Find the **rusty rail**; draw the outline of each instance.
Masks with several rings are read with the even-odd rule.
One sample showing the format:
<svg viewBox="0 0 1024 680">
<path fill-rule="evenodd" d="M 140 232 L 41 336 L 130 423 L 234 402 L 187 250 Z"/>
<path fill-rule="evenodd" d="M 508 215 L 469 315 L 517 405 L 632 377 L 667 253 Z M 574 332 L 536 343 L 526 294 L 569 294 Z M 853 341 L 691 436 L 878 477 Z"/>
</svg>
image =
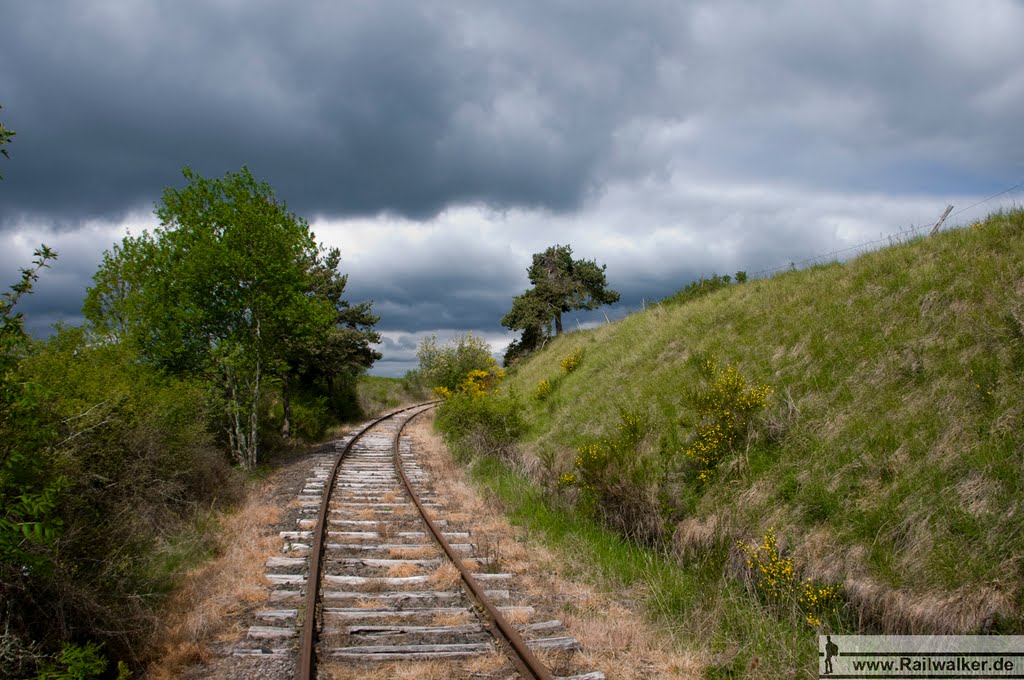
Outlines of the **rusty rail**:
<svg viewBox="0 0 1024 680">
<path fill-rule="evenodd" d="M 321 564 L 327 530 L 330 499 L 338 469 L 345 456 L 359 438 L 376 425 L 403 412 L 437 402 L 426 402 L 391 412 L 369 423 L 352 437 L 338 456 L 332 469 L 325 487 L 310 550 L 310 556 L 303 624 L 300 642 L 296 677 L 301 680 L 313 680 L 316 676 L 316 652 L 318 609 L 321 578 Z"/>
<path fill-rule="evenodd" d="M 406 490 L 416 506 L 423 520 L 436 540 L 442 547 L 450 561 L 455 565 L 472 596 L 486 611 L 492 622 L 487 628 L 523 677 L 538 680 L 552 680 L 553 676 L 527 645 L 525 641 L 491 601 L 463 563 L 461 557 L 451 546 L 435 522 L 431 519 L 406 474 L 401 462 L 400 441 L 403 430 L 424 409 L 402 424 L 395 436 L 394 443 L 394 452 L 396 468 Z"/>
</svg>

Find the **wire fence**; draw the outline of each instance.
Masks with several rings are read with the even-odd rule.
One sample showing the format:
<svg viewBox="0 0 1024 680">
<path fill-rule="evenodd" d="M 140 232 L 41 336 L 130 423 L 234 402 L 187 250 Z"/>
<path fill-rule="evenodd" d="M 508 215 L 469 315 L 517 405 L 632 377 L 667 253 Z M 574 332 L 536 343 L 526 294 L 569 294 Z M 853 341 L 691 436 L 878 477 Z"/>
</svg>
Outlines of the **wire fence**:
<svg viewBox="0 0 1024 680">
<path fill-rule="evenodd" d="M 774 267 L 765 268 L 750 274 L 750 278 L 764 278 L 782 270 L 797 270 L 821 264 L 845 260 L 853 256 L 872 251 L 881 248 L 908 242 L 924 235 L 933 229 L 935 222 L 922 225 L 902 228 L 896 232 L 850 246 L 796 260 Z M 944 224 L 948 226 L 955 217 L 1024 187 L 1024 181 L 1010 187 L 950 214 L 944 218 Z M 958 225 L 948 228 L 959 228 Z"/>
</svg>

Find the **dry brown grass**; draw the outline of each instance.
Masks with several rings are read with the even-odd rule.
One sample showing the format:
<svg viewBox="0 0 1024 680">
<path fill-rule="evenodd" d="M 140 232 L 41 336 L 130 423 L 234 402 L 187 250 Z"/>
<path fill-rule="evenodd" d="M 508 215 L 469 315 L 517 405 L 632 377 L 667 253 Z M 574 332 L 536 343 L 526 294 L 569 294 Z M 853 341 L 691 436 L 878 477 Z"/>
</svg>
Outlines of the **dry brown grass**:
<svg viewBox="0 0 1024 680">
<path fill-rule="evenodd" d="M 844 583 L 844 591 L 850 604 L 862 615 L 880 621 L 886 629 L 904 631 L 908 634 L 959 634 L 966 630 L 977 630 L 979 622 L 989 619 L 995 612 L 1012 610 L 1013 602 L 1012 596 L 1003 591 L 988 587 L 965 586 L 952 592 L 922 594 L 896 590 L 867 578 L 848 578 Z"/>
<path fill-rule="evenodd" d="M 388 567 L 387 574 L 390 577 L 406 577 L 418 575 L 424 572 L 424 568 L 412 563 L 403 563 Z"/>
<path fill-rule="evenodd" d="M 330 661 L 320 667 L 320 670 L 333 680 L 449 680 L 454 677 L 461 677 L 452 673 L 455 664 L 443 662 L 423 662 L 391 663 L 374 666 L 355 665 L 336 661 Z"/>
<path fill-rule="evenodd" d="M 441 553 L 440 549 L 432 546 L 423 545 L 416 547 L 393 547 L 388 549 L 388 554 L 390 558 L 397 559 L 426 559 L 436 557 Z"/>
<path fill-rule="evenodd" d="M 516 625 L 525 624 L 529 622 L 531 616 L 529 610 L 524 608 L 512 608 L 503 610 L 501 613 L 504 618 L 511 623 Z"/>
<path fill-rule="evenodd" d="M 369 592 L 385 592 L 391 590 L 391 587 L 383 580 L 379 578 L 374 578 L 364 583 L 362 590 Z"/>
<path fill-rule="evenodd" d="M 703 554 L 711 550 L 720 539 L 718 528 L 718 517 L 713 515 L 707 518 L 689 518 L 680 523 L 673 535 L 673 548 L 677 555 L 684 558 Z"/>
<path fill-rule="evenodd" d="M 427 582 L 440 589 L 448 589 L 456 587 L 461 582 L 461 576 L 457 568 L 451 563 L 446 561 L 434 570 L 430 575 Z"/>
<path fill-rule="evenodd" d="M 375 528 L 382 542 L 392 539 L 397 535 L 398 531 L 394 524 L 386 520 L 379 520 L 377 523 Z"/>
<path fill-rule="evenodd" d="M 621 678 L 629 680 L 651 678 L 700 678 L 707 660 L 695 655 L 672 653 L 652 630 L 650 626 L 629 609 L 614 601 L 612 595 L 592 598 L 590 607 L 577 613 L 566 613 L 562 620 L 584 645 L 584 656 L 576 663 L 602 669 L 609 678 Z"/>
<path fill-rule="evenodd" d="M 168 601 L 163 618 L 164 624 L 159 631 L 156 644 L 157 658 L 149 667 L 147 678 L 162 680 L 180 677 L 182 669 L 188 665 L 211 660 L 210 642 L 237 640 L 244 633 L 238 622 L 243 613 L 254 609 L 270 597 L 264 576 L 264 564 L 267 558 L 278 554 L 281 540 L 266 527 L 280 520 L 280 508 L 265 504 L 263 498 L 270 487 L 267 483 L 250 493 L 250 499 L 235 512 L 220 517 L 221 554 L 187 575 Z"/>
<path fill-rule="evenodd" d="M 442 626 L 449 626 L 460 625 L 469 623 L 474 619 L 470 611 L 466 610 L 456 612 L 436 614 L 431 618 L 431 625 Z"/>
<path fill-rule="evenodd" d="M 418 516 L 418 511 L 415 505 L 409 504 L 411 505 L 403 505 L 394 507 L 393 511 L 393 515 L 397 517 L 406 517 L 415 515 Z"/>
<path fill-rule="evenodd" d="M 465 663 L 465 670 L 467 674 L 474 674 L 478 676 L 489 677 L 494 676 L 509 667 L 510 663 L 506 657 L 496 651 L 492 653 L 472 658 Z"/>
</svg>

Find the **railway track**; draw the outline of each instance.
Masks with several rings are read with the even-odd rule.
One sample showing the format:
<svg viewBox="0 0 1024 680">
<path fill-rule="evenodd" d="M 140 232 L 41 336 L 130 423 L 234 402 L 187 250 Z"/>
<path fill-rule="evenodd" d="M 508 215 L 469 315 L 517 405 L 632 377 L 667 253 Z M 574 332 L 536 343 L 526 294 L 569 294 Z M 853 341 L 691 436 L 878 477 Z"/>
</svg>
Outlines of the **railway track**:
<svg viewBox="0 0 1024 680">
<path fill-rule="evenodd" d="M 338 455 L 318 461 L 298 500 L 303 511 L 296 531 L 282 532 L 286 555 L 267 561 L 267 579 L 276 586 L 270 601 L 296 605 L 257 613 L 268 625 L 251 626 L 248 637 L 263 641 L 259 649 L 241 650 L 242 654 L 296 655 L 295 678 L 316 678 L 318 667 L 330 664 L 370 668 L 434 660 L 454 661 L 467 677 L 557 679 L 541 659 L 563 659 L 580 648 L 576 640 L 565 633 L 559 620 L 535 620 L 536 609 L 515 592 L 515 574 L 504 572 L 488 546 L 478 546 L 468 529 L 446 519 L 445 499 L 436 497 L 429 473 L 419 465 L 408 438 L 401 435 L 406 423 L 434 406 L 425 404 L 388 414 L 337 443 Z M 487 672 L 469 672 L 473 659 L 489 659 Z M 561 676 L 578 680 L 599 680 L 601 673 Z"/>
</svg>

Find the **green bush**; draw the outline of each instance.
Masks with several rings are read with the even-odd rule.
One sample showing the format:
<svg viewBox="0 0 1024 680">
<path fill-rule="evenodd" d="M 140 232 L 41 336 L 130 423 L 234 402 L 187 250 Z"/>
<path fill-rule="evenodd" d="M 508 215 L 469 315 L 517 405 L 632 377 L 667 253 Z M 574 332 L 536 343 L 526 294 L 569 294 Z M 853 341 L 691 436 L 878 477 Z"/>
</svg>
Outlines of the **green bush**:
<svg viewBox="0 0 1024 680">
<path fill-rule="evenodd" d="M 185 530 L 199 511 L 236 498 L 241 486 L 209 432 L 216 403 L 202 384 L 170 377 L 137 360 L 121 346 L 93 342 L 81 329 L 63 329 L 22 359 L 17 370 L 22 381 L 39 386 L 39 418 L 56 437 L 35 455 L 46 463 L 49 479 L 60 480 L 60 497 L 54 513 L 62 531 L 31 548 L 37 568 L 25 569 L 24 562 L 0 561 L 0 619 L 6 623 L 11 639 L 34 640 L 33 653 L 53 655 L 66 640 L 101 643 L 112 658 L 136 659 L 155 621 L 159 594 L 169 590 L 174 573 L 162 564 L 175 533 Z"/>
<path fill-rule="evenodd" d="M 0 296 L 0 570 L 28 570 L 45 569 L 47 561 L 45 552 L 62 530 L 61 520 L 56 514 L 63 481 L 54 473 L 52 461 L 41 454 L 58 436 L 46 416 L 42 404 L 43 396 L 41 386 L 21 375 L 21 363 L 32 348 L 32 341 L 24 330 L 21 315 L 13 311 L 20 297 L 29 292 L 40 271 L 56 255 L 43 245 L 36 253 L 32 268 L 23 270 L 21 279 Z M 0 579 L 0 596 L 5 593 Z"/>
<path fill-rule="evenodd" d="M 493 453 L 506 458 L 511 456 L 513 443 L 525 432 L 526 422 L 523 416 L 523 405 L 515 393 L 501 394 L 476 394 L 461 392 L 452 395 L 439 406 L 435 423 L 436 427 L 457 457 L 464 460 L 487 453 Z"/>
<path fill-rule="evenodd" d="M 661 302 L 675 305 L 693 301 L 727 287 L 732 284 L 732 277 L 725 275 L 720 276 L 714 274 L 707 278 L 702 277 L 688 284 Z M 736 274 L 737 283 L 744 283 L 747 279 L 746 272 L 741 271 Z"/>
<path fill-rule="evenodd" d="M 742 542 L 736 542 L 745 558 L 749 580 L 755 594 L 778 612 L 797 614 L 810 626 L 819 629 L 825 622 L 836 623 L 841 614 L 842 594 L 839 586 L 816 582 L 810 578 L 800 579 L 796 571 L 793 558 L 782 554 L 773 529 L 769 529 L 759 544 L 749 545 Z"/>
<path fill-rule="evenodd" d="M 104 674 L 110 664 L 108 660 L 102 652 L 102 645 L 95 643 L 87 643 L 82 646 L 65 642 L 55 661 L 44 664 L 44 668 L 39 675 L 39 680 L 87 680 L 100 677 Z"/>
<path fill-rule="evenodd" d="M 369 417 L 397 408 L 403 404 L 426 401 L 428 397 L 429 391 L 418 371 L 410 371 L 401 379 L 372 376 L 360 376 L 357 383 L 356 390 L 360 412 L 360 417 Z"/>
<path fill-rule="evenodd" d="M 551 382 L 547 379 L 543 379 L 537 383 L 534 394 L 534 398 L 539 401 L 544 401 L 550 396 L 552 389 Z"/>
<path fill-rule="evenodd" d="M 663 526 L 659 496 L 666 469 L 662 463 L 643 451 L 642 446 L 650 430 L 649 418 L 644 412 L 620 410 L 620 422 L 614 434 L 610 437 L 592 441 L 578 447 L 573 471 L 559 476 L 558 486 L 576 488 L 578 506 L 585 512 L 630 538 L 648 543 L 654 542 L 661 537 Z"/>
<path fill-rule="evenodd" d="M 418 378 L 431 388 L 444 387 L 454 393 L 469 373 L 474 370 L 488 371 L 494 363 L 489 345 L 483 338 L 468 333 L 452 339 L 443 344 L 438 343 L 436 336 L 425 338 L 420 343 L 417 353 L 419 361 Z"/>
<path fill-rule="evenodd" d="M 327 396 L 310 397 L 304 395 L 292 402 L 292 429 L 293 435 L 308 442 L 316 442 L 323 438 L 327 430 L 335 421 L 328 404 Z"/>
</svg>

